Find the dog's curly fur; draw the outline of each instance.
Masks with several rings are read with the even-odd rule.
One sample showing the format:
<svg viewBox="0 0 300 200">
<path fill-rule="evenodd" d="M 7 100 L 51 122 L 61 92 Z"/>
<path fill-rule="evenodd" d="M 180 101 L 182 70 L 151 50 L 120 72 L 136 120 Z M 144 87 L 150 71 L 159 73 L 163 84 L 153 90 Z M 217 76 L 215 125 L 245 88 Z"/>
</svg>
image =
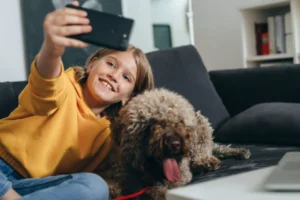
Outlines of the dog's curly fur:
<svg viewBox="0 0 300 200">
<path fill-rule="evenodd" d="M 190 182 L 194 173 L 202 173 L 218 169 L 221 163 L 220 158 L 230 157 L 241 158 L 249 158 L 250 153 L 247 149 L 237 148 L 237 149 L 222 145 L 218 145 L 214 143 L 212 134 L 213 130 L 207 118 L 201 115 L 200 111 L 195 112 L 194 107 L 182 96 L 166 89 L 161 88 L 145 92 L 131 99 L 127 104 L 123 106 L 118 115 L 115 119 L 111 119 L 112 139 L 114 145 L 113 150 L 107 159 L 102 169 L 98 172 L 109 184 L 111 196 L 115 197 L 134 193 L 149 186 L 153 187 L 138 199 L 165 199 L 165 193 L 168 189 L 182 186 Z M 168 180 L 165 176 L 163 162 L 167 159 L 175 159 L 179 167 L 181 176 L 179 180 L 175 182 Z"/>
</svg>

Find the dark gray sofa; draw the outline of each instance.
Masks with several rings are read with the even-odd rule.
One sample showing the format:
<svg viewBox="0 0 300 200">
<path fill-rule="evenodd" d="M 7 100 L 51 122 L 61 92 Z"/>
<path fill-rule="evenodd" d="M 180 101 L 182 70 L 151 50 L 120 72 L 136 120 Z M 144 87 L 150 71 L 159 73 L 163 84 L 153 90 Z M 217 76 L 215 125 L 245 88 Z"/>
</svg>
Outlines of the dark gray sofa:
<svg viewBox="0 0 300 200">
<path fill-rule="evenodd" d="M 300 65 L 296 65 L 277 67 L 244 69 L 244 68 L 225 70 L 217 70 L 208 72 L 197 50 L 193 46 L 189 45 L 176 48 L 150 53 L 147 55 L 154 72 L 156 87 L 164 87 L 177 92 L 185 96 L 194 106 L 196 110 L 201 110 L 202 114 L 208 117 L 215 131 L 214 132 L 215 141 L 226 144 L 232 144 L 232 146 L 242 146 L 250 149 L 252 154 L 250 160 L 234 160 L 230 159 L 224 160 L 222 166 L 218 171 L 199 176 L 194 177 L 193 183 L 207 180 L 269 166 L 276 164 L 285 152 L 290 151 L 300 151 Z"/>
<path fill-rule="evenodd" d="M 189 45 L 175 48 L 148 53 L 147 56 L 153 69 L 156 85 L 156 87 L 164 87 L 183 95 L 193 104 L 196 110 L 201 110 L 202 114 L 208 117 L 215 131 L 214 133 L 215 141 L 236 146 L 243 146 L 251 150 L 253 156 L 248 160 L 234 160 L 230 159 L 224 160 L 222 166 L 218 171 L 199 176 L 194 177 L 193 183 L 208 180 L 219 177 L 260 168 L 276 164 L 283 154 L 288 151 L 300 151 L 300 65 L 278 67 L 245 69 L 220 70 L 208 72 L 197 50 L 193 46 Z M 20 82 L 6 82 L 0 83 L 0 118 L 7 116 L 17 105 L 18 99 L 18 95 L 27 83 L 25 80 Z"/>
</svg>

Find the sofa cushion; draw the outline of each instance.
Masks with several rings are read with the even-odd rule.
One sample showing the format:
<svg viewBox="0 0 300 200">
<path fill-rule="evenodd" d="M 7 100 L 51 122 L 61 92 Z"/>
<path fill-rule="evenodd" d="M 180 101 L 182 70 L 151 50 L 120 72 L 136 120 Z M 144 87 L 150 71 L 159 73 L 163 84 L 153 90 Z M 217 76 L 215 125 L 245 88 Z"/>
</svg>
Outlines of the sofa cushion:
<svg viewBox="0 0 300 200">
<path fill-rule="evenodd" d="M 6 117 L 17 107 L 18 103 L 18 97 L 20 93 L 23 89 L 27 83 L 27 81 L 22 81 L 18 82 L 1 82 L 0 85 L 0 119 Z"/>
<path fill-rule="evenodd" d="M 229 115 L 214 87 L 200 56 L 194 46 L 190 45 L 148 53 L 147 56 L 151 65 L 153 70 L 156 87 L 163 87 L 176 92 L 187 98 L 197 110 L 201 110 L 201 113 L 208 118 L 215 129 L 228 119 Z"/>
<path fill-rule="evenodd" d="M 226 142 L 261 143 L 267 144 L 288 145 L 300 145 L 300 104 L 296 103 L 262 103 L 254 106 L 242 112 L 231 119 L 221 126 L 219 130 L 215 134 L 215 141 Z"/>
</svg>

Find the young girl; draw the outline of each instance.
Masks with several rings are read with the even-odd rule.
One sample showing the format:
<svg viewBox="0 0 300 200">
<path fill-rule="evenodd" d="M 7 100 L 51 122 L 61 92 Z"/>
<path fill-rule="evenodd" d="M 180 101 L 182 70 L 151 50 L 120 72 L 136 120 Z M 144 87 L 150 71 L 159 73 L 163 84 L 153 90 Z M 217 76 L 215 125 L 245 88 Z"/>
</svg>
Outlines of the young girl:
<svg viewBox="0 0 300 200">
<path fill-rule="evenodd" d="M 0 200 L 15 199 L 46 200 L 50 199 L 95 200 L 108 199 L 108 188 L 103 179 L 92 173 L 97 167 L 101 166 L 101 162 L 109 152 L 111 147 L 109 123 L 105 115 L 115 115 L 122 102 L 135 95 L 153 87 L 153 80 L 151 68 L 144 54 L 138 49 L 131 45 L 125 52 L 103 49 L 96 52 L 87 60 L 85 68 L 73 67 L 65 71 L 61 59 L 66 47 L 84 47 L 88 44 L 66 37 L 70 35 L 86 33 L 92 31 L 85 12 L 68 8 L 64 8 L 48 14 L 44 22 L 44 42 L 38 54 L 32 64 L 28 84 L 19 96 L 19 105 L 7 118 L 0 120 Z M 72 3 L 78 6 L 78 2 Z"/>
</svg>

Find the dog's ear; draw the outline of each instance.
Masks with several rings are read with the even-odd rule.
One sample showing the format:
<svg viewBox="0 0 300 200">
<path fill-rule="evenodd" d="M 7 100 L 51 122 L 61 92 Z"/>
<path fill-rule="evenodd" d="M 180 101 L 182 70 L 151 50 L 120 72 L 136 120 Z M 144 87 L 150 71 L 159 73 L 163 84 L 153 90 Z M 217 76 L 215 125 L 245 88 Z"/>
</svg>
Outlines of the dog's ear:
<svg viewBox="0 0 300 200">
<path fill-rule="evenodd" d="M 120 141 L 121 153 L 123 161 L 126 165 L 131 167 L 135 169 L 135 170 L 142 171 L 144 170 L 144 163 L 146 163 L 145 156 L 145 151 L 146 153 L 148 147 L 147 143 L 149 142 L 150 137 L 152 133 L 152 127 L 153 125 L 158 123 L 157 119 L 151 118 L 150 118 L 146 120 L 140 119 L 135 122 L 128 120 L 128 123 L 130 123 L 130 125 L 126 124 L 126 127 L 122 127 L 125 128 L 120 132 L 123 132 L 122 137 L 120 137 Z"/>
<path fill-rule="evenodd" d="M 121 147 L 121 155 L 123 163 L 127 166 L 137 171 L 142 172 L 144 171 L 144 168 L 146 164 L 145 155 L 148 146 L 147 143 L 149 139 L 151 132 L 151 125 L 149 124 L 147 125 L 143 124 L 143 126 L 140 126 L 140 129 L 135 129 L 136 131 L 135 132 L 125 133 L 122 136 L 120 147 Z"/>
<path fill-rule="evenodd" d="M 201 148 L 196 151 L 203 151 L 200 149 L 207 149 L 205 148 L 211 149 L 212 145 L 212 139 L 213 129 L 210 124 L 208 118 L 202 115 L 200 111 L 195 112 L 197 123 L 195 128 L 196 132 L 195 139 L 191 140 L 193 141 L 193 143 L 197 144 L 198 148 Z M 199 145 L 200 144 L 202 145 Z"/>
<path fill-rule="evenodd" d="M 197 123 L 197 127 L 198 131 L 208 133 L 206 134 L 212 135 L 213 133 L 213 129 L 209 121 L 209 119 L 202 115 L 200 111 L 198 111 L 194 114 L 196 115 Z"/>
<path fill-rule="evenodd" d="M 210 122 L 209 121 L 207 117 L 206 119 L 206 117 L 202 115 L 200 111 L 199 111 L 195 112 L 195 113 L 197 121 L 197 124 L 201 126 L 202 125 L 207 125 L 205 126 L 209 125 L 210 127 Z"/>
</svg>

